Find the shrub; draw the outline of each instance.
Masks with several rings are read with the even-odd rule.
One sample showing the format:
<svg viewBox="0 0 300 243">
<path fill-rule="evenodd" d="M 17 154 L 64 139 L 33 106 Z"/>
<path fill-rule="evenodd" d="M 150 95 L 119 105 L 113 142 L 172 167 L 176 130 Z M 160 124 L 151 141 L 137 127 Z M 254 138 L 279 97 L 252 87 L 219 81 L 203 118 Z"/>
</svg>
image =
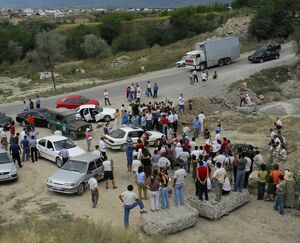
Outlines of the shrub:
<svg viewBox="0 0 300 243">
<path fill-rule="evenodd" d="M 147 43 L 145 37 L 141 35 L 141 34 L 137 32 L 132 32 L 134 33 L 124 33 L 122 34 L 114 40 L 112 45 L 113 47 L 114 52 L 130 51 L 139 50 L 147 47 Z"/>
<path fill-rule="evenodd" d="M 96 58 L 94 57 L 102 58 L 107 57 L 110 53 L 110 48 L 106 42 L 102 39 L 92 34 L 91 34 L 84 36 L 84 42 L 81 46 L 81 47 L 84 51 L 86 57 L 87 57 Z"/>
</svg>

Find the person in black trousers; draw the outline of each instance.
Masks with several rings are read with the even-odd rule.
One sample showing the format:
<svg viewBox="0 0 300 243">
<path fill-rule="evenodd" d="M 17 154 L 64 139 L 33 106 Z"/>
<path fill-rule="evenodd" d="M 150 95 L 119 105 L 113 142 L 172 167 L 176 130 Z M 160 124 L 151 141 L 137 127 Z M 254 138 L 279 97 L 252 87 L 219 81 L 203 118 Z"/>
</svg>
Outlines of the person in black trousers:
<svg viewBox="0 0 300 243">
<path fill-rule="evenodd" d="M 32 136 L 29 142 L 31 154 L 31 158 L 32 162 L 33 163 L 38 160 L 37 155 L 37 142 L 34 136 Z"/>
<path fill-rule="evenodd" d="M 21 159 L 20 157 L 21 149 L 18 143 L 14 142 L 10 145 L 10 153 L 15 163 L 16 160 L 20 168 L 22 168 Z"/>
<path fill-rule="evenodd" d="M 199 163 L 200 166 L 197 168 L 196 175 L 197 177 L 196 186 L 198 186 L 198 190 L 197 190 L 199 198 L 199 200 L 203 201 L 203 194 L 204 192 L 205 200 L 208 201 L 208 196 L 207 181 L 209 173 L 208 168 L 205 166 L 204 165 L 202 159 Z"/>
</svg>

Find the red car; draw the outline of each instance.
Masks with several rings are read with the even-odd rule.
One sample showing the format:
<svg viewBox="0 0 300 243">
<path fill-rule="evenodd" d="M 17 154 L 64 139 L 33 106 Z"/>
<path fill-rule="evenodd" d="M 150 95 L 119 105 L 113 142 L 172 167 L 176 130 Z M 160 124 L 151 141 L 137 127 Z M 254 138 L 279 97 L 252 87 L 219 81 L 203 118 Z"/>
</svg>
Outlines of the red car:
<svg viewBox="0 0 300 243">
<path fill-rule="evenodd" d="M 79 95 L 70 95 L 72 96 L 68 96 L 62 99 L 57 100 L 56 104 L 56 108 L 62 108 L 62 107 L 70 109 L 74 109 L 82 105 L 87 104 L 93 104 L 97 106 L 99 106 L 99 101 L 95 100 L 89 100 L 89 99 Z"/>
</svg>

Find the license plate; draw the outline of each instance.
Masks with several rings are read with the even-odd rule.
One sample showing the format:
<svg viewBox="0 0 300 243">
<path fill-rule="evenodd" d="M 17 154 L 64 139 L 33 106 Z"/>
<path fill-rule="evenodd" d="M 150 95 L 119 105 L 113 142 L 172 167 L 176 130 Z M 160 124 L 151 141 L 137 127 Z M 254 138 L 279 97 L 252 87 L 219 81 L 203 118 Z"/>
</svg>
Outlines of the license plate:
<svg viewBox="0 0 300 243">
<path fill-rule="evenodd" d="M 53 185 L 53 189 L 56 190 L 62 190 L 62 188 L 54 186 Z"/>
</svg>

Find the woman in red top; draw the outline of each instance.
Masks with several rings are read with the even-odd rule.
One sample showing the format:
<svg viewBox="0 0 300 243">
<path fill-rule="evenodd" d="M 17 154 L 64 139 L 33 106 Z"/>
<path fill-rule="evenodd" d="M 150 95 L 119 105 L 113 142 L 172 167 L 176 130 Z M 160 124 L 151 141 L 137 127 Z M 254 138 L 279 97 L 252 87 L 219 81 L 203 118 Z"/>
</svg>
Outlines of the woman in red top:
<svg viewBox="0 0 300 243">
<path fill-rule="evenodd" d="M 136 147 L 138 149 L 142 149 L 143 150 L 144 149 L 144 145 L 141 139 L 138 139 Z"/>
</svg>

